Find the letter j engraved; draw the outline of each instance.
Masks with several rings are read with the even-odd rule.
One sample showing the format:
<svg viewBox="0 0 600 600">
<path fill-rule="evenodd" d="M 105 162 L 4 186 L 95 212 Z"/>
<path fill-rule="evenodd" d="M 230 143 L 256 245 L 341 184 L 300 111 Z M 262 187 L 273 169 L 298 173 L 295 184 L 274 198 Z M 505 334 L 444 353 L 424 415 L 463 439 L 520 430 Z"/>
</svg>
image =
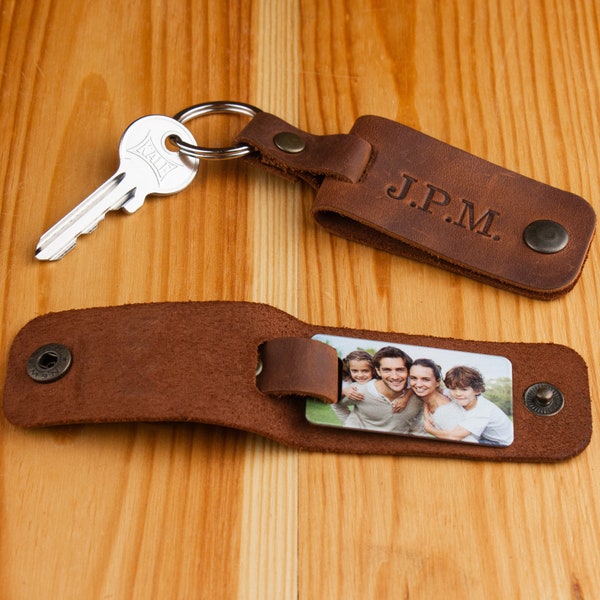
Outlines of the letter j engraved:
<svg viewBox="0 0 600 600">
<path fill-rule="evenodd" d="M 398 188 L 395 186 L 389 186 L 387 189 L 387 195 L 391 198 L 397 200 L 401 200 L 405 199 L 413 183 L 417 182 L 417 179 L 405 174 L 403 174 L 404 183 L 399 193 L 398 192 Z"/>
</svg>

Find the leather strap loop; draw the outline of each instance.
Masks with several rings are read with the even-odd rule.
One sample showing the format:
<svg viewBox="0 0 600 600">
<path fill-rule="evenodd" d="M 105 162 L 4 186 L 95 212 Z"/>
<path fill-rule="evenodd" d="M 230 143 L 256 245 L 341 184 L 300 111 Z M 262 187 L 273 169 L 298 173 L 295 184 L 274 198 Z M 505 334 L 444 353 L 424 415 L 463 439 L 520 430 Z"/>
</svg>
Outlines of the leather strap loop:
<svg viewBox="0 0 600 600">
<path fill-rule="evenodd" d="M 295 337 L 272 339 L 265 342 L 260 349 L 261 370 L 257 377 L 257 386 L 264 394 L 309 396 L 316 397 L 327 403 L 334 403 L 338 401 L 340 374 L 340 362 L 334 349 L 324 343 L 308 339 Z"/>
<path fill-rule="evenodd" d="M 334 233 L 390 252 L 432 264 L 486 283 L 539 299 L 552 299 L 569 291 L 579 278 L 593 238 L 596 218 L 593 209 L 583 198 L 536 181 L 488 162 L 403 125 L 380 117 L 366 116 L 357 120 L 352 133 L 367 140 L 374 148 L 374 159 L 359 184 L 349 184 L 327 178 L 320 188 L 313 206 L 313 214 L 318 222 Z M 526 232 L 531 223 L 552 223 L 569 237 L 565 247 L 554 253 L 544 253 L 534 250 L 526 241 Z M 556 231 L 549 230 L 546 235 L 553 237 Z"/>
<path fill-rule="evenodd" d="M 303 131 L 268 113 L 258 113 L 235 139 L 235 144 L 248 144 L 257 151 L 243 159 L 249 161 L 288 179 L 305 181 L 314 188 L 318 188 L 325 177 L 351 182 L 356 182 L 360 179 L 371 156 L 371 145 L 360 137 L 348 134 L 341 134 L 318 136 Z M 299 152 L 287 152 L 278 147 L 275 141 L 277 135 L 283 133 L 291 134 L 303 143 L 304 149 Z"/>
</svg>

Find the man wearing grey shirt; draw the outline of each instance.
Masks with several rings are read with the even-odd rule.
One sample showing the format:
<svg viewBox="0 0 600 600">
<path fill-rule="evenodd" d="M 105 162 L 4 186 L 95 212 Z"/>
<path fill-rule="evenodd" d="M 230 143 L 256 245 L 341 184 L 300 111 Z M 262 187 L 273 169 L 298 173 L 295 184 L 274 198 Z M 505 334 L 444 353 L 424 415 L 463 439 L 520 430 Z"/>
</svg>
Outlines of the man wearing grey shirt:
<svg viewBox="0 0 600 600">
<path fill-rule="evenodd" d="M 373 379 L 365 384 L 355 386 L 362 400 L 345 398 L 339 403 L 345 406 L 354 405 L 354 411 L 350 412 L 344 423 L 344 427 L 356 429 L 368 429 L 383 432 L 402 434 L 411 433 L 418 423 L 422 412 L 422 403 L 407 387 L 408 374 L 412 361 L 410 357 L 400 349 L 392 346 L 386 346 L 377 351 L 373 358 L 373 361 L 378 379 Z"/>
</svg>

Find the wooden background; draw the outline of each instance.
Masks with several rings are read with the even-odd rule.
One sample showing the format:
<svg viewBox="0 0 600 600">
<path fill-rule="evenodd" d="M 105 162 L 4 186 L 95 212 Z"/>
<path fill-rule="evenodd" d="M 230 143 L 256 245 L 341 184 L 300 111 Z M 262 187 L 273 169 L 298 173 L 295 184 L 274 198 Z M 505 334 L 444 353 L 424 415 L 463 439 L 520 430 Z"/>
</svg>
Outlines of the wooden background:
<svg viewBox="0 0 600 600">
<path fill-rule="evenodd" d="M 31 318 L 50 311 L 137 302 L 220 299 L 266 302 L 314 324 L 499 341 L 556 342 L 574 347 L 589 362 L 594 420 L 599 410 L 599 253 L 596 241 L 580 282 L 568 296 L 550 303 L 531 300 L 336 238 L 316 226 L 309 213 L 313 192 L 236 163 L 202 163 L 197 179 L 186 191 L 165 200 L 151 199 L 135 216 L 111 215 L 66 258 L 53 264 L 33 260 L 38 236 L 116 170 L 118 140 L 128 123 L 150 112 L 170 115 L 197 102 L 223 99 L 250 102 L 316 134 L 348 131 L 359 114 L 374 114 L 395 119 L 498 164 L 583 196 L 600 210 L 600 8 L 595 0 L 298 0 L 231 2 L 215 0 L 0 0 L 0 35 L 2 160 L 0 164 L 1 385 L 8 349 L 17 331 Z M 208 426 L 155 424 L 69 427 L 50 431 L 23 431 L 0 419 L 0 595 L 3 599 L 160 598 L 316 599 L 321 598 L 597 598 L 599 593 L 600 439 L 596 434 L 585 453 L 559 465 L 494 464 L 442 459 L 340 456 L 298 452 L 248 434 Z M 198 140 L 207 145 L 226 144 L 245 122 L 243 117 L 215 116 L 188 124 Z"/>
</svg>

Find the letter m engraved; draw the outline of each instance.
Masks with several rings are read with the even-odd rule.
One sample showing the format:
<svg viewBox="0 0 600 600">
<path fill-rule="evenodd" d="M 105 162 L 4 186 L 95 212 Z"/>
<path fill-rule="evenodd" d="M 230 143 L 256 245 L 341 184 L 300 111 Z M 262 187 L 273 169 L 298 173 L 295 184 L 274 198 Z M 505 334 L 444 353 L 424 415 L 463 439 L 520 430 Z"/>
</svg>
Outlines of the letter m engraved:
<svg viewBox="0 0 600 600">
<path fill-rule="evenodd" d="M 492 237 L 489 231 L 492 225 L 494 218 L 500 214 L 496 211 L 490 209 L 485 212 L 479 219 L 475 220 L 475 212 L 473 203 L 464 199 L 462 201 L 464 205 L 462 212 L 458 220 L 454 221 L 453 224 L 464 228 L 468 228 L 471 232 L 475 231 L 478 233 L 487 237 Z M 464 223 L 466 219 L 467 224 Z M 496 236 L 494 239 L 498 239 Z"/>
</svg>

